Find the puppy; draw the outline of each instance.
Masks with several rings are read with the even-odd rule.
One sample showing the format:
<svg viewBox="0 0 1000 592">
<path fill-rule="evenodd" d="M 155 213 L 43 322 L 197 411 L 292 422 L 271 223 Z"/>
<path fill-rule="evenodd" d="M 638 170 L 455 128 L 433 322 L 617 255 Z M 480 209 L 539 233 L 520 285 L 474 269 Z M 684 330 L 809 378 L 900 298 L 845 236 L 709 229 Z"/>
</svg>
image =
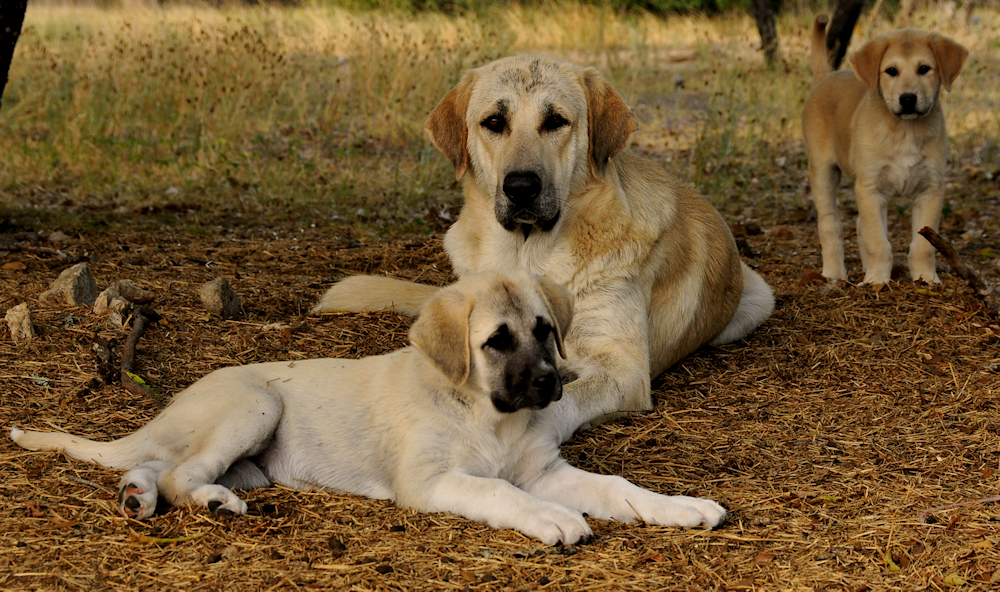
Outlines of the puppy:
<svg viewBox="0 0 1000 592">
<path fill-rule="evenodd" d="M 652 410 L 650 380 L 699 347 L 739 340 L 760 325 L 772 312 L 774 301 L 771 289 L 757 273 L 741 263 L 734 239 L 721 215 L 695 189 L 628 147 L 637 122 L 620 95 L 593 69 L 548 56 L 520 55 L 500 59 L 468 72 L 430 113 L 425 127 L 435 146 L 451 161 L 464 189 L 464 207 L 444 238 L 444 247 L 459 278 L 482 271 L 522 267 L 566 285 L 576 298 L 576 323 L 566 336 L 567 358 L 567 397 L 577 408 L 576 416 L 559 429 L 567 439 L 580 424 L 606 421 L 621 411 Z M 331 287 L 313 312 L 390 310 L 414 315 L 436 288 L 375 276 L 353 276 Z"/>
<path fill-rule="evenodd" d="M 818 217 L 824 276 L 832 280 L 846 280 L 841 222 L 837 210 L 836 193 L 842 174 L 854 180 L 858 211 L 857 232 L 864 273 L 863 284 L 883 284 L 889 282 L 893 260 L 887 233 L 887 201 L 892 198 L 912 198 L 912 233 L 908 261 L 912 279 L 938 283 L 934 248 L 917 232 L 926 225 L 937 231 L 944 199 L 944 172 L 948 150 L 944 116 L 939 98 L 941 86 L 949 91 L 969 55 L 965 48 L 942 35 L 911 29 L 902 29 L 869 41 L 850 58 L 854 71 L 829 72 L 825 47 L 826 15 L 818 15 L 815 20 L 812 42 L 812 66 L 815 85 L 805 105 L 802 124 L 809 163 L 809 177 Z"/>
<path fill-rule="evenodd" d="M 297 488 L 327 488 L 383 499 L 426 512 L 449 512 L 499 528 L 512 528 L 549 544 L 586 542 L 593 533 L 583 516 L 666 525 L 714 527 L 723 521 L 727 512 L 714 501 L 682 496 L 664 496 L 640 488 L 619 477 L 595 475 L 572 467 L 559 456 L 557 432 L 551 425 L 566 413 L 556 359 L 572 317 L 572 297 L 560 284 L 525 273 L 493 272 L 473 275 L 433 295 L 410 330 L 411 346 L 386 355 L 357 360 L 323 359 L 232 367 L 215 371 L 176 396 L 172 404 L 143 428 L 117 441 L 101 443 L 66 434 L 11 430 L 12 440 L 30 450 L 56 449 L 78 459 L 129 470 L 122 478 L 118 505 L 125 516 L 142 519 L 153 515 L 158 494 L 172 504 L 192 502 L 219 514 L 244 514 L 248 506 L 229 489 L 265 486 L 273 481 Z"/>
</svg>

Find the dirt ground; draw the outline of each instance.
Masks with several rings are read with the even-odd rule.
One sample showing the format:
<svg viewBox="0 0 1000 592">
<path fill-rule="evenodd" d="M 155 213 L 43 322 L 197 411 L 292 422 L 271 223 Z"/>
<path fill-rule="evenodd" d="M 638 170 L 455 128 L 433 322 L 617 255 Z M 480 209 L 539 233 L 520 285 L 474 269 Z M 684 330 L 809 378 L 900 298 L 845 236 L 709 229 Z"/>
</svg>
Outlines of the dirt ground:
<svg viewBox="0 0 1000 592">
<path fill-rule="evenodd" d="M 755 221 L 730 220 L 745 257 L 774 286 L 778 305 L 772 318 L 742 343 L 700 350 L 653 382 L 656 411 L 579 434 L 563 448 L 566 458 L 583 469 L 622 476 L 656 491 L 713 497 L 731 509 L 732 520 L 718 531 L 686 530 L 590 520 L 598 539 L 578 548 L 548 547 L 510 530 L 497 530 L 450 515 L 426 515 L 359 497 L 276 487 L 248 492 L 249 516 L 219 518 L 197 508 L 175 507 L 142 524 L 117 514 L 114 489 L 120 474 L 52 453 L 27 452 L 0 438 L 0 589 L 79 590 L 469 589 L 474 590 L 852 590 L 992 589 L 1000 584 L 1000 525 L 997 506 L 981 503 L 922 514 L 940 506 L 994 496 L 1000 471 L 999 323 L 984 312 L 976 295 L 940 261 L 941 285 L 923 286 L 900 280 L 881 291 L 815 281 L 820 264 L 814 221 L 806 210 L 774 213 Z M 439 236 L 379 238 L 351 229 L 275 227 L 245 224 L 198 234 L 176 232 L 169 226 L 111 230 L 48 242 L 33 228 L 7 228 L 1 239 L 57 249 L 67 258 L 37 250 L 0 252 L 0 307 L 28 302 L 40 335 L 28 344 L 15 345 L 4 328 L 0 345 L 0 424 L 47 430 L 63 430 L 100 439 L 118 437 L 140 426 L 158 411 L 154 402 L 100 381 L 91 345 L 95 333 L 115 340 L 119 354 L 127 333 L 86 309 L 43 305 L 37 297 L 72 260 L 88 260 L 100 287 L 127 278 L 156 293 L 151 305 L 165 317 L 139 343 L 137 372 L 166 397 L 218 366 L 325 356 L 364 356 L 404 346 L 409 320 L 389 314 L 311 316 L 306 313 L 325 288 L 345 273 L 384 273 L 440 284 L 452 279 Z M 962 210 L 948 215 L 941 233 L 959 247 L 961 255 L 993 279 L 998 217 L 996 181 L 982 178 Z M 229 277 L 245 311 L 239 320 L 223 321 L 206 313 L 197 298 L 200 284 L 217 276 Z M 897 260 L 904 261 L 906 217 L 893 210 L 890 217 Z M 859 278 L 860 264 L 852 242 L 847 266 Z"/>
</svg>

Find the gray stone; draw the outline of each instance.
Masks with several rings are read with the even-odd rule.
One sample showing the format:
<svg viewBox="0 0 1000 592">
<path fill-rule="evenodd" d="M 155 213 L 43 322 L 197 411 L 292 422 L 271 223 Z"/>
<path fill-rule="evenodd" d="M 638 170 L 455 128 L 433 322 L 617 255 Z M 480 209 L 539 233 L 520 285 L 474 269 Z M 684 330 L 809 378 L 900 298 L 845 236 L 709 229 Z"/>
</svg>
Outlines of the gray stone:
<svg viewBox="0 0 1000 592">
<path fill-rule="evenodd" d="M 29 309 L 27 303 L 22 303 L 11 308 L 6 311 L 5 319 L 8 325 L 13 341 L 18 344 L 29 341 L 36 336 L 31 314 Z"/>
<path fill-rule="evenodd" d="M 219 315 L 225 319 L 237 318 L 241 311 L 241 301 L 233 292 L 229 285 L 228 278 L 220 277 L 205 283 L 201 288 L 199 294 L 204 305 L 209 312 Z"/>
<path fill-rule="evenodd" d="M 39 297 L 41 301 L 50 304 L 65 304 L 71 306 L 90 306 L 94 304 L 98 292 L 96 283 L 87 263 L 83 262 L 75 265 L 63 271 L 47 291 L 43 292 Z"/>
</svg>

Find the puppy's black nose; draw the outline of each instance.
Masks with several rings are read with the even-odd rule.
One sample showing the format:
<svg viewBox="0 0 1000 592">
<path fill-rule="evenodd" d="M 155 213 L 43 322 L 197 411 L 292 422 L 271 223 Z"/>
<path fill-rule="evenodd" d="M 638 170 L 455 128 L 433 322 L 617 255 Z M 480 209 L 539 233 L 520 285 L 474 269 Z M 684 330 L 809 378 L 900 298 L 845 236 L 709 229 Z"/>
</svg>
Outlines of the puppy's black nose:
<svg viewBox="0 0 1000 592">
<path fill-rule="evenodd" d="M 537 198 L 541 192 L 542 185 L 540 177 L 534 172 L 513 172 L 506 175 L 503 184 L 503 192 L 507 197 L 515 206 L 524 207 L 531 205 Z"/>
<path fill-rule="evenodd" d="M 899 102 L 903 113 L 912 113 L 916 112 L 917 95 L 913 93 L 904 93 L 899 96 Z"/>
</svg>

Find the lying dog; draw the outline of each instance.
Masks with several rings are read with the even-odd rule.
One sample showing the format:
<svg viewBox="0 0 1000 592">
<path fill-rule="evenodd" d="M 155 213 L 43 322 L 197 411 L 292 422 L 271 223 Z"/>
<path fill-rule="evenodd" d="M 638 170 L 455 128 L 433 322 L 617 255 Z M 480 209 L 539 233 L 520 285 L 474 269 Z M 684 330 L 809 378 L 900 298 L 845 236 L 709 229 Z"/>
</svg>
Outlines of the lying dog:
<svg viewBox="0 0 1000 592">
<path fill-rule="evenodd" d="M 836 194 L 842 174 L 854 179 L 858 211 L 857 232 L 865 284 L 883 284 L 889 282 L 893 261 L 887 230 L 887 200 L 894 198 L 912 198 L 912 233 L 908 261 L 912 279 L 937 282 L 934 247 L 917 232 L 926 225 L 937 231 L 944 199 L 944 174 L 948 148 L 944 117 L 939 96 L 942 85 L 948 91 L 961 70 L 969 52 L 964 47 L 941 35 L 905 28 L 869 41 L 850 58 L 854 71 L 829 72 L 825 47 L 826 15 L 818 15 L 815 20 L 812 42 L 812 66 L 815 85 L 805 105 L 802 124 L 809 161 L 809 177 L 818 217 L 824 276 L 832 280 L 846 280 L 841 222 L 837 211 Z"/>
<path fill-rule="evenodd" d="M 190 501 L 218 513 L 244 514 L 248 506 L 226 487 L 247 488 L 266 486 L 271 480 L 296 488 L 322 487 L 383 499 L 426 512 L 450 512 L 497 527 L 512 528 L 550 544 L 585 542 L 592 533 L 582 513 L 598 518 L 686 526 L 721 524 L 727 512 L 714 501 L 682 496 L 664 496 L 640 488 L 619 477 L 595 475 L 572 467 L 560 457 L 553 424 L 566 412 L 555 359 L 572 316 L 572 295 L 553 281 L 521 273 L 479 273 L 433 295 L 410 330 L 411 346 L 390 354 L 358 360 L 322 359 L 232 367 L 214 371 L 177 395 L 172 404 L 143 428 L 117 441 L 102 443 L 66 434 L 11 430 L 11 439 L 30 450 L 57 449 L 75 458 L 130 471 L 121 479 L 120 509 L 126 516 L 142 519 L 153 515 L 158 494 L 174 505 Z"/>
<path fill-rule="evenodd" d="M 459 279 L 478 272 L 520 266 L 567 286 L 576 298 L 576 322 L 566 337 L 567 363 L 563 365 L 568 397 L 578 410 L 560 428 L 560 438 L 568 438 L 580 424 L 605 420 L 620 410 L 651 410 L 650 380 L 700 346 L 737 341 L 764 321 L 773 310 L 773 293 L 760 276 L 740 262 L 734 239 L 722 217 L 689 185 L 667 174 L 661 166 L 626 149 L 637 123 L 622 99 L 595 70 L 550 57 L 522 55 L 502 59 L 468 72 L 431 113 L 425 127 L 436 147 L 449 158 L 464 186 L 465 204 L 458 219 L 446 234 L 444 245 Z M 386 278 L 357 275 L 331 287 L 313 312 L 390 310 L 414 316 L 437 288 Z"/>
</svg>

